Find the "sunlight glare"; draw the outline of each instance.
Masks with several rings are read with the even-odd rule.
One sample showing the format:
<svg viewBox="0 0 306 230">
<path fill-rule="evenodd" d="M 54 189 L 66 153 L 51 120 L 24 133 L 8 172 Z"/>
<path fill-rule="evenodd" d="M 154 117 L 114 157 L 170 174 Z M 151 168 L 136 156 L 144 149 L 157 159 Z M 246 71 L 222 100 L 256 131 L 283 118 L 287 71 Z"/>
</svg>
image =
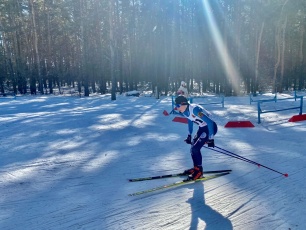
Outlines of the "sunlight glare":
<svg viewBox="0 0 306 230">
<path fill-rule="evenodd" d="M 223 40 L 219 29 L 218 28 L 216 21 L 213 15 L 211 7 L 208 0 L 202 0 L 206 18 L 207 18 L 209 29 L 213 37 L 213 41 L 222 64 L 226 74 L 227 79 L 231 82 L 236 92 L 239 92 L 240 79 L 241 79 L 240 73 L 238 72 L 236 67 L 231 58 L 227 48 L 224 41 Z"/>
</svg>

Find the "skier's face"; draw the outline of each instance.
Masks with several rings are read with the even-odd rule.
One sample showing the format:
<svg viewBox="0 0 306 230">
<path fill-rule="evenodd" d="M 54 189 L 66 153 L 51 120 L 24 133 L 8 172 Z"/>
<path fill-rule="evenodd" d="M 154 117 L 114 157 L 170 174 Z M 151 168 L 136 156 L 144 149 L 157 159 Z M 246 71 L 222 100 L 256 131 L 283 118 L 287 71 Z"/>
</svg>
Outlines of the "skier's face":
<svg viewBox="0 0 306 230">
<path fill-rule="evenodd" d="M 180 112 L 182 113 L 186 110 L 187 106 L 188 105 L 176 105 L 176 109 Z"/>
</svg>

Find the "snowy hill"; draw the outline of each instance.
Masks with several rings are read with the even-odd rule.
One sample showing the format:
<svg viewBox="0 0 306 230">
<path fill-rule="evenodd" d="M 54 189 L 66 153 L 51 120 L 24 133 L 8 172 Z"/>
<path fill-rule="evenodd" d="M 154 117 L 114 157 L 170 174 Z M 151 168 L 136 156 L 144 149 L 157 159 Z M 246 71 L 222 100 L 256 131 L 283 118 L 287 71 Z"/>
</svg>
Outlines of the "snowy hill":
<svg viewBox="0 0 306 230">
<path fill-rule="evenodd" d="M 257 123 L 257 103 L 249 104 L 249 97 L 226 97 L 224 109 L 219 105 L 206 105 L 219 127 L 215 140 L 216 145 L 283 173 L 289 173 L 289 178 L 263 167 L 259 167 L 205 148 L 202 150 L 204 170 L 233 169 L 231 174 L 211 180 L 153 193 L 131 197 L 127 194 L 174 182 L 181 178 L 173 178 L 129 183 L 128 178 L 151 176 L 180 172 L 192 166 L 188 145 L 183 142 L 187 134 L 187 125 L 171 121 L 176 115 L 164 116 L 163 110 L 171 111 L 171 98 L 165 97 L 158 100 L 152 97 L 134 97 L 118 96 L 116 101 L 111 101 L 109 96 L 96 96 L 87 98 L 43 96 L 32 97 L 28 96 L 14 99 L 0 98 L 0 167 L 0 229 L 6 230 L 43 229 L 159 229 L 176 230 L 180 229 L 245 230 L 306 230 L 305 216 L 306 196 L 306 172 L 305 141 L 306 121 L 296 122 L 288 122 L 289 117 L 298 114 L 298 110 L 291 110 L 262 114 L 262 124 Z M 224 128 L 226 123 L 235 120 L 248 120 L 255 124 L 255 128 Z M 299 102 L 279 101 L 265 104 L 266 108 L 275 110 L 288 107 Z"/>
</svg>

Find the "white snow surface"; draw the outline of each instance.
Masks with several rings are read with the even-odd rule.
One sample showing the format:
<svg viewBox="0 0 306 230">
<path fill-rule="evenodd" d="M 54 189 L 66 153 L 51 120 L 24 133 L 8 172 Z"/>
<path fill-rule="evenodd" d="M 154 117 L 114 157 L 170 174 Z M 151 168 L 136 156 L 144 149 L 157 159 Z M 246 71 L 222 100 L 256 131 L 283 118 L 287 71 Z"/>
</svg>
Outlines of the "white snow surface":
<svg viewBox="0 0 306 230">
<path fill-rule="evenodd" d="M 163 110 L 171 111 L 171 98 L 135 97 L 117 96 L 117 100 L 111 101 L 110 95 L 81 98 L 70 96 L 26 96 L 13 99 L 0 98 L 0 230 L 81 229 L 113 230 L 124 229 L 161 229 L 178 230 L 182 229 L 229 230 L 306 230 L 306 187 L 305 183 L 306 171 L 305 141 L 306 121 L 296 122 L 288 122 L 288 118 L 298 114 L 298 109 L 262 114 L 262 124 L 257 124 L 257 106 L 255 102 L 250 105 L 248 96 L 226 97 L 224 109 L 221 105 L 205 105 L 206 109 L 211 112 L 219 128 L 214 140 L 217 146 L 281 172 L 281 174 L 225 155 L 205 148 L 202 149 L 204 170 L 233 169 L 231 174 L 207 181 L 132 197 L 128 194 L 175 182 L 183 178 L 172 178 L 139 182 L 128 182 L 129 178 L 153 176 L 180 172 L 192 166 L 189 147 L 184 141 L 188 133 L 186 124 L 171 121 L 177 115 L 163 116 Z M 274 110 L 291 107 L 300 102 L 292 100 L 267 103 L 263 104 L 267 109 Z M 224 128 L 228 121 L 251 121 L 255 128 Z M 288 173 L 290 177 L 285 177 L 282 173 Z M 201 103 L 198 98 L 194 103 Z"/>
</svg>

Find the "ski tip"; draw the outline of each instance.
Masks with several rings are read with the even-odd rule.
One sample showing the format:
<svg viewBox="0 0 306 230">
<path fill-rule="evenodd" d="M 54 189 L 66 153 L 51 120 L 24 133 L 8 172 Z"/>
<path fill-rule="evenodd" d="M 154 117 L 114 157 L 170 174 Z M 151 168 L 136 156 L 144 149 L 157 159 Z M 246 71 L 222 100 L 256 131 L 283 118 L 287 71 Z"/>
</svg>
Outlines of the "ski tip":
<svg viewBox="0 0 306 230">
<path fill-rule="evenodd" d="M 286 177 L 290 176 L 286 173 L 282 175 L 286 176 L 284 177 Z"/>
</svg>

